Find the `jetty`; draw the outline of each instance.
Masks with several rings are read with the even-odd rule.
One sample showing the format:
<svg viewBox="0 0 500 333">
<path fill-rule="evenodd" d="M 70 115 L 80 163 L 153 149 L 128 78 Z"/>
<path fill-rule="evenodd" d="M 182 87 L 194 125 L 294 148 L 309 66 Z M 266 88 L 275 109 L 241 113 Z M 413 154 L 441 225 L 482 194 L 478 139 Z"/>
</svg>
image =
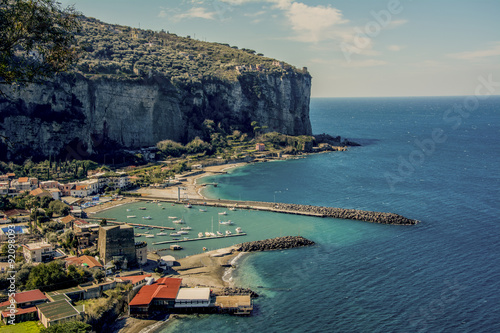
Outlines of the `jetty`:
<svg viewBox="0 0 500 333">
<path fill-rule="evenodd" d="M 196 241 L 214 239 L 219 239 L 231 237 L 245 236 L 248 234 L 244 233 L 238 233 L 236 234 L 227 235 L 219 236 L 214 236 L 204 237 L 190 238 L 186 239 L 172 240 L 156 242 L 152 243 L 152 245 L 169 244 L 174 243 L 185 242 Z"/>
<path fill-rule="evenodd" d="M 397 225 L 415 225 L 421 221 L 410 219 L 398 214 L 392 213 L 368 211 L 363 210 L 316 206 L 308 205 L 280 203 L 250 201 L 203 199 L 190 199 L 189 203 L 193 205 L 217 207 L 222 208 L 233 208 L 264 211 L 316 217 L 345 219 L 363 221 L 374 223 Z M 148 196 L 146 197 L 137 197 L 138 200 L 148 201 L 155 200 L 178 204 L 184 204 L 187 202 L 169 198 Z"/>
<path fill-rule="evenodd" d="M 154 225 L 150 225 L 137 223 L 125 222 L 118 221 L 112 220 L 110 222 L 110 219 L 106 218 L 107 219 L 107 223 L 114 224 L 122 225 L 127 224 L 133 226 L 150 228 L 166 230 L 176 230 L 175 228 L 171 227 L 160 226 Z"/>
</svg>

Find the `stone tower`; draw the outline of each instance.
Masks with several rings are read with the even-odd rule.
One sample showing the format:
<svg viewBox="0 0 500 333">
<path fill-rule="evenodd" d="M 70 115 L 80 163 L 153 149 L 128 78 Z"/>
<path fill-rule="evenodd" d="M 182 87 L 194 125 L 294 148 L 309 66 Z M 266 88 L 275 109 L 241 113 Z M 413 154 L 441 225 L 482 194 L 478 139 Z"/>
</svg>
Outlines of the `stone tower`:
<svg viewBox="0 0 500 333">
<path fill-rule="evenodd" d="M 134 235 L 134 228 L 129 225 L 116 225 L 114 226 L 100 226 L 99 230 L 98 247 L 100 258 L 105 265 L 114 260 L 123 262 L 126 258 L 127 266 L 135 266 L 137 263 Z"/>
</svg>

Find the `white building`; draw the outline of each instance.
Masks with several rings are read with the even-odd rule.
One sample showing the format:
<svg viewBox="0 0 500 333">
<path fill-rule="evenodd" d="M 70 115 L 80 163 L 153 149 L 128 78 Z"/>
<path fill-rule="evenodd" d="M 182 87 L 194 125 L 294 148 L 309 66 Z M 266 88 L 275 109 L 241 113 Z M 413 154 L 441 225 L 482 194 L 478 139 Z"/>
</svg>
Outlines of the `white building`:
<svg viewBox="0 0 500 333">
<path fill-rule="evenodd" d="M 76 185 L 72 190 L 71 188 L 70 193 L 72 197 L 86 197 L 91 194 L 90 193 L 87 185 Z"/>
<path fill-rule="evenodd" d="M 30 263 L 35 262 L 42 262 L 48 260 L 50 260 L 53 256 L 54 249 L 52 245 L 48 243 L 44 242 L 39 242 L 37 243 L 31 243 L 23 245 L 23 252 L 25 260 Z"/>
<path fill-rule="evenodd" d="M 210 304 L 210 288 L 180 288 L 176 298 L 174 307 L 177 308 L 202 307 L 208 307 Z"/>
<path fill-rule="evenodd" d="M 89 180 L 82 181 L 77 184 L 81 186 L 86 186 L 88 194 L 89 195 L 95 194 L 99 192 L 100 187 L 99 180 L 97 179 L 87 179 Z"/>
</svg>

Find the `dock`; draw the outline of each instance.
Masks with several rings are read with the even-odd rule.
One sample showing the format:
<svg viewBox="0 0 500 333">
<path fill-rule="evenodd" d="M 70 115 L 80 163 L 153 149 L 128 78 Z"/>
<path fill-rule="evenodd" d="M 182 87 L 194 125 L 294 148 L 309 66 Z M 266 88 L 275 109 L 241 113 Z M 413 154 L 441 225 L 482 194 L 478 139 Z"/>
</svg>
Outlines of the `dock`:
<svg viewBox="0 0 500 333">
<path fill-rule="evenodd" d="M 175 228 L 171 227 L 160 226 L 143 224 L 137 223 L 124 222 L 116 221 L 107 221 L 108 223 L 115 224 L 123 225 L 126 224 L 133 226 L 143 227 L 148 228 L 158 229 L 167 230 L 176 230 Z"/>
<path fill-rule="evenodd" d="M 152 243 L 152 245 L 169 244 L 184 242 L 196 241 L 214 239 L 219 239 L 233 237 L 241 236 L 245 236 L 248 234 L 244 233 L 241 233 L 237 234 L 227 235 L 221 236 L 201 237 L 175 240 L 161 241 Z"/>
</svg>

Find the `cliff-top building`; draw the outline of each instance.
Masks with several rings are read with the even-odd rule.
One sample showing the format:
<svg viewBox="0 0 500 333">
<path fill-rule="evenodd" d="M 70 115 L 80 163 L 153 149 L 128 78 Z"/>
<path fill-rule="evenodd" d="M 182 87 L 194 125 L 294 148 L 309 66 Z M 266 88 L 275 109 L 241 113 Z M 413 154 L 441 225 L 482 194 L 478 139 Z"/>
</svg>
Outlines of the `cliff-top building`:
<svg viewBox="0 0 500 333">
<path fill-rule="evenodd" d="M 101 261 L 106 265 L 112 261 L 115 263 L 121 263 L 122 268 L 126 268 L 132 265 L 137 265 L 137 260 L 134 236 L 134 227 L 127 225 L 116 225 L 112 226 L 99 226 L 98 248 Z"/>
</svg>

